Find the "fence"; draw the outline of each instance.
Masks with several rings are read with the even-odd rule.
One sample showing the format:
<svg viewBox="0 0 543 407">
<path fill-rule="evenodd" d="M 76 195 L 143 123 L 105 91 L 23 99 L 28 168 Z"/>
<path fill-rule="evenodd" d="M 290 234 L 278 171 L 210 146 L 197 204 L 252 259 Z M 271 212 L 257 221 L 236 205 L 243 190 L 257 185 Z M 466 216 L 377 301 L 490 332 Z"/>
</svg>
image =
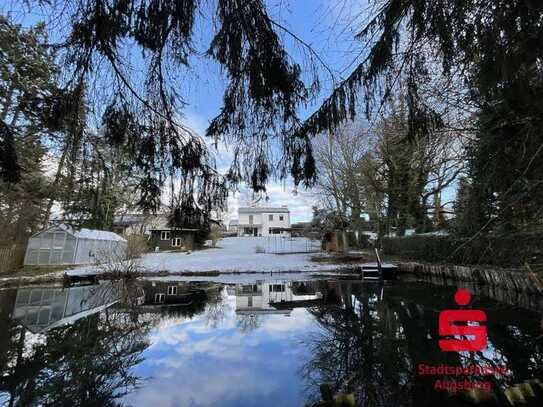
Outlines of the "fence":
<svg viewBox="0 0 543 407">
<path fill-rule="evenodd" d="M 14 245 L 10 246 L 0 246 L 0 274 L 10 272 L 14 270 L 23 264 L 24 257 L 25 251 L 25 247 L 21 245 Z"/>
<path fill-rule="evenodd" d="M 321 251 L 321 240 L 314 237 L 290 237 L 278 235 L 271 235 L 266 237 L 266 246 L 265 253 L 283 254 L 306 253 L 312 253 Z"/>
</svg>

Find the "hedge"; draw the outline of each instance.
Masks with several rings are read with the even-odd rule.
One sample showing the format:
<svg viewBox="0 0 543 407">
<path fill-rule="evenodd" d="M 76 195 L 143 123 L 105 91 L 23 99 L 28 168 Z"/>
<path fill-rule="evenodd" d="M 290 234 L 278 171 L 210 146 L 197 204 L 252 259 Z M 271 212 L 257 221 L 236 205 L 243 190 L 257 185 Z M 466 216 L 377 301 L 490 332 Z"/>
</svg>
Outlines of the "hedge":
<svg viewBox="0 0 543 407">
<path fill-rule="evenodd" d="M 471 240 L 450 236 L 428 235 L 416 235 L 405 237 L 388 237 L 381 239 L 383 255 L 393 255 L 412 260 L 458 264 L 484 264 L 500 266 L 520 266 L 527 263 L 536 267 L 541 267 L 543 262 L 543 232 L 535 233 L 513 234 L 505 236 L 481 236 Z"/>
</svg>

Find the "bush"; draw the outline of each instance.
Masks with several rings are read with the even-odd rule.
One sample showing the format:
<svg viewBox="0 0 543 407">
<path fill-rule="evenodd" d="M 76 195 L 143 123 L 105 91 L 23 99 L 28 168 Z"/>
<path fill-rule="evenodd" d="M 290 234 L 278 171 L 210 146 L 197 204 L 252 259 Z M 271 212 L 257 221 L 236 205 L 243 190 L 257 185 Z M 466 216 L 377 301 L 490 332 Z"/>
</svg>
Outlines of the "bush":
<svg viewBox="0 0 543 407">
<path fill-rule="evenodd" d="M 362 232 L 360 232 L 358 238 L 358 247 L 362 249 L 366 249 L 372 247 L 372 243 L 371 243 L 369 235 L 366 234 Z"/>
<path fill-rule="evenodd" d="M 453 236 L 425 235 L 415 235 L 407 237 L 387 237 L 382 239 L 383 255 L 394 255 L 409 259 L 422 261 L 461 264 L 484 264 L 502 266 L 518 266 L 526 264 L 537 264 L 542 262 L 538 259 L 542 257 L 543 249 L 543 233 L 525 233 L 503 236 L 480 236 L 472 240 Z"/>
<path fill-rule="evenodd" d="M 256 253 L 262 254 L 260 253 L 265 253 L 265 251 L 264 247 L 263 247 L 259 245 L 256 246 L 256 251 L 255 249 Z"/>
<path fill-rule="evenodd" d="M 216 247 L 217 242 L 222 239 L 222 232 L 220 227 L 216 225 L 213 225 L 210 230 L 209 237 L 212 243 L 212 247 Z"/>
<path fill-rule="evenodd" d="M 133 259 L 140 258 L 143 254 L 147 252 L 149 248 L 148 243 L 146 237 L 142 235 L 138 235 L 134 234 L 127 237 L 127 249 L 126 254 L 128 259 Z"/>
</svg>

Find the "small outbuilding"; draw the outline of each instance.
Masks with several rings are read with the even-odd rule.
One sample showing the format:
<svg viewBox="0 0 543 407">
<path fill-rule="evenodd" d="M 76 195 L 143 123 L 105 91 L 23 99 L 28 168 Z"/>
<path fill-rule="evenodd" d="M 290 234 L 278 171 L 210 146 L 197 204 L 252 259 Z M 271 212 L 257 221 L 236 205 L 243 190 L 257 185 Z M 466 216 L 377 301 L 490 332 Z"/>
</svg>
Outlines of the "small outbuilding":
<svg viewBox="0 0 543 407">
<path fill-rule="evenodd" d="M 24 265 L 49 265 L 90 264 L 100 262 L 108 259 L 119 260 L 126 254 L 127 242 L 124 238 L 112 232 L 82 228 L 76 229 L 64 224 L 60 224 L 48 228 L 34 235 L 29 239 L 24 260 Z"/>
<path fill-rule="evenodd" d="M 195 248 L 195 236 L 199 229 L 181 228 L 173 228 L 166 226 L 162 227 L 150 230 L 151 234 L 149 241 L 149 245 L 154 251 L 171 250 L 191 250 Z"/>
</svg>

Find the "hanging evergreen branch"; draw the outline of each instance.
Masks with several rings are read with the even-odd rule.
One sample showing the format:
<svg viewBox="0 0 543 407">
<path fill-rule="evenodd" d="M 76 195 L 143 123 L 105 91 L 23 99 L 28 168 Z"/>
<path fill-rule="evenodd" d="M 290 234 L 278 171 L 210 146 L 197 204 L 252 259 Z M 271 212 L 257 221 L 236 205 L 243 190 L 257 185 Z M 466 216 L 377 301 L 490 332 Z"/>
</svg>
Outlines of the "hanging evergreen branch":
<svg viewBox="0 0 543 407">
<path fill-rule="evenodd" d="M 15 148 L 14 132 L 9 126 L 2 121 L 0 121 L 0 178 L 3 182 L 12 183 L 18 182 L 20 178 L 20 172 L 21 170 Z"/>
<path fill-rule="evenodd" d="M 525 229 L 527 225 L 540 225 L 543 202 L 542 165 L 538 165 L 543 141 L 540 129 L 543 124 L 543 110 L 540 101 L 543 97 L 543 3 L 539 1 L 511 0 L 441 0 L 437 1 L 399 0 L 380 0 L 375 3 L 368 22 L 357 37 L 369 45 L 369 52 L 348 78 L 340 84 L 321 106 L 298 130 L 299 134 L 310 135 L 333 130 L 342 122 L 356 113 L 353 107 L 360 102 L 366 103 L 366 115 L 371 117 L 381 103 L 385 102 L 395 88 L 407 96 L 409 130 L 408 135 L 411 140 L 440 128 L 444 123 L 434 109 L 437 103 L 428 104 L 427 93 L 420 91 L 428 81 L 429 73 L 456 85 L 456 89 L 443 88 L 434 90 L 434 97 L 440 97 L 445 106 L 459 88 L 464 88 L 464 98 L 460 102 L 467 111 L 478 108 L 476 138 L 470 147 L 470 163 L 477 208 L 472 209 L 481 214 L 476 230 L 488 229 L 491 218 L 494 230 L 499 226 L 506 233 L 516 228 Z"/>
<path fill-rule="evenodd" d="M 315 176 L 309 137 L 293 136 L 291 130 L 299 121 L 296 115 L 297 106 L 311 95 L 301 79 L 301 68 L 289 59 L 261 0 L 217 0 L 217 32 L 210 45 L 208 55 L 225 69 L 229 80 L 224 96 L 224 105 L 206 133 L 217 141 L 233 142 L 235 159 L 226 180 L 218 173 L 206 144 L 180 120 L 179 110 L 184 104 L 183 98 L 175 90 L 178 86 L 167 73 L 178 73 L 194 53 L 192 42 L 196 14 L 202 7 L 199 0 L 67 0 L 61 3 L 70 6 L 72 27 L 63 49 L 74 75 L 73 84 L 80 81 L 90 84 L 98 61 L 102 70 L 107 65 L 117 84 L 104 91 L 108 106 L 103 114 L 104 138 L 110 145 L 124 145 L 137 170 L 144 174 L 139 180 L 140 207 L 156 211 L 160 203 L 160 196 L 168 179 L 173 176 L 181 180 L 181 189 L 170 192 L 187 211 L 190 205 L 205 218 L 213 205 L 224 205 L 227 183 L 232 186 L 246 180 L 256 191 L 264 191 L 266 182 L 274 175 L 282 177 L 292 175 L 296 184 L 300 182 L 311 183 Z M 147 64 L 144 81 L 134 80 L 126 55 L 129 49 L 141 51 Z M 276 145 L 282 149 L 280 163 L 273 163 L 272 154 Z M 310 91 L 318 90 L 318 82 L 314 80 Z"/>
</svg>

